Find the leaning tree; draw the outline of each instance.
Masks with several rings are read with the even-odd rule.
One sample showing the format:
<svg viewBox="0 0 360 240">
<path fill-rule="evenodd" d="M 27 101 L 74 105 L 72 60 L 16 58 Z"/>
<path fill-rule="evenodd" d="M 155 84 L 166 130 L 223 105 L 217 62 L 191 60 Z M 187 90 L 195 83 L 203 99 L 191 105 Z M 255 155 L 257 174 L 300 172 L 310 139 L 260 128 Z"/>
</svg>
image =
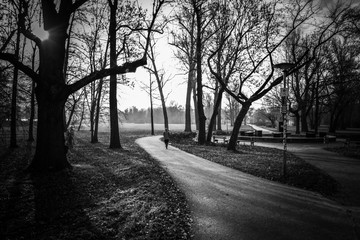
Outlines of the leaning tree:
<svg viewBox="0 0 360 240">
<path fill-rule="evenodd" d="M 16 58 L 15 54 L 9 50 L 6 45 L 9 41 L 5 39 L 1 48 L 0 59 L 9 62 L 31 78 L 36 84 L 36 88 L 35 92 L 38 105 L 38 114 L 37 135 L 36 150 L 29 169 L 35 171 L 61 170 L 70 166 L 66 156 L 66 150 L 64 146 L 64 106 L 69 95 L 77 91 L 88 84 L 98 79 L 115 74 L 124 74 L 130 72 L 135 72 L 137 68 L 147 64 L 146 48 L 141 56 L 137 59 L 130 60 L 128 59 L 120 65 L 95 71 L 71 84 L 66 84 L 64 73 L 65 47 L 68 39 L 69 23 L 72 16 L 78 9 L 92 2 L 87 0 L 42 0 L 40 6 L 44 28 L 49 34 L 48 39 L 42 40 L 25 27 L 28 20 L 27 9 L 29 1 L 25 0 L 20 0 L 22 3 L 22 8 L 20 9 L 19 30 L 23 36 L 36 43 L 39 50 L 39 71 L 36 72 L 28 66 Z M 156 18 L 162 6 L 167 0 L 154 0 L 152 13 L 145 41 L 148 42 L 149 37 Z M 10 34 L 9 38 L 13 38 Z"/>
<path fill-rule="evenodd" d="M 231 1 L 235 9 L 233 16 L 236 20 L 237 26 L 234 27 L 234 33 L 239 32 L 240 34 L 232 44 L 240 44 L 240 48 L 234 50 L 241 51 L 237 53 L 239 57 L 238 62 L 237 71 L 234 75 L 233 84 L 228 84 L 219 77 L 215 77 L 220 84 L 230 96 L 240 103 L 242 107 L 236 118 L 228 146 L 228 150 L 235 150 L 239 131 L 243 121 L 253 102 L 259 100 L 273 88 L 283 81 L 283 76 L 275 78 L 274 73 L 275 60 L 280 59 L 279 54 L 282 45 L 291 33 L 308 22 L 314 21 L 314 17 L 318 9 L 311 0 L 305 1 L 296 0 L 289 5 L 280 5 L 275 1 L 266 1 L 260 0 L 252 1 Z M 334 36 L 339 28 L 339 19 L 349 6 L 347 5 L 339 8 L 332 12 L 330 22 L 325 17 L 321 19 L 324 22 L 318 22 L 318 28 L 312 31 L 319 31 L 318 38 L 312 49 L 307 49 L 293 64 L 295 66 L 284 74 L 288 75 L 297 71 L 314 59 L 315 54 L 319 47 Z M 221 51 L 221 44 L 217 49 L 213 50 L 211 55 L 215 56 L 217 51 Z M 229 37 L 224 39 L 223 44 L 233 40 Z M 219 75 L 210 67 L 211 73 L 215 76 Z M 302 61 L 306 57 L 308 61 Z M 256 26 L 252 26 L 255 22 Z"/>
</svg>

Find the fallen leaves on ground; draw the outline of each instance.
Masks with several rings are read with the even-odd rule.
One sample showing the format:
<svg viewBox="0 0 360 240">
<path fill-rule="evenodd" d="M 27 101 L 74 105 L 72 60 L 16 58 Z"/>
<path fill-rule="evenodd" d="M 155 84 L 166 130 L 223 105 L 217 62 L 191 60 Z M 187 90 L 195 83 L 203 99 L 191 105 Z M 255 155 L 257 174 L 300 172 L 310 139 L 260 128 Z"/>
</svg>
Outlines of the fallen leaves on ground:
<svg viewBox="0 0 360 240">
<path fill-rule="evenodd" d="M 99 143 L 93 144 L 89 143 L 89 132 L 76 132 L 76 145 L 68 154 L 69 160 L 73 168 L 68 170 L 39 175 L 25 173 L 24 170 L 30 161 L 35 147 L 30 145 L 12 150 L 1 150 L 0 194 L 0 239 L 148 239 L 191 239 L 191 218 L 185 197 L 179 190 L 169 175 L 163 171 L 153 159 L 138 146 L 134 143 L 135 139 L 145 134 L 137 132 L 126 132 L 122 138 L 123 149 L 112 150 L 108 148 L 109 135 L 104 133 L 99 135 Z"/>
</svg>

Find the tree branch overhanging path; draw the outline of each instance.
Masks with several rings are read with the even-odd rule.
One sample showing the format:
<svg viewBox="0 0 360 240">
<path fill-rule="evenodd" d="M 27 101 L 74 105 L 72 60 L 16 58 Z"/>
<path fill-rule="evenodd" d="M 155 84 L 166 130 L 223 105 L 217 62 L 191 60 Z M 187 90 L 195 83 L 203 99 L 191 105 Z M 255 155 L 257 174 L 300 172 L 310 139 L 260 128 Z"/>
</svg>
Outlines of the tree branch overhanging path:
<svg viewBox="0 0 360 240">
<path fill-rule="evenodd" d="M 49 38 L 42 41 L 28 29 L 23 28 L 27 23 L 32 21 L 29 16 L 29 2 L 24 0 L 19 1 L 23 3 L 19 15 L 24 17 L 19 18 L 20 31 L 22 35 L 36 44 L 39 50 L 39 71 L 36 72 L 25 64 L 16 59 L 9 48 L 7 40 L 2 47 L 1 45 L 0 59 L 5 60 L 15 66 L 35 82 L 36 82 L 36 97 L 38 105 L 38 122 L 36 151 L 33 159 L 29 167 L 30 170 L 39 171 L 46 171 L 71 167 L 66 157 L 66 149 L 64 146 L 64 120 L 63 112 L 65 103 L 69 95 L 75 92 L 94 81 L 111 75 L 124 74 L 131 72 L 135 72 L 138 67 L 143 66 L 147 64 L 147 53 L 150 35 L 155 25 L 156 19 L 167 0 L 154 0 L 153 9 L 149 23 L 149 28 L 142 29 L 148 33 L 145 42 L 145 50 L 143 54 L 136 59 L 126 59 L 124 63 L 119 66 L 97 70 L 83 77 L 74 83 L 66 84 L 63 72 L 64 71 L 65 47 L 67 43 L 70 19 L 76 12 L 87 7 L 88 0 L 84 0 L 70 1 L 66 0 L 58 1 L 51 1 L 43 0 L 37 6 L 38 13 L 41 13 L 44 30 L 49 32 Z M 11 34 L 7 38 L 9 39 L 13 38 Z"/>
</svg>

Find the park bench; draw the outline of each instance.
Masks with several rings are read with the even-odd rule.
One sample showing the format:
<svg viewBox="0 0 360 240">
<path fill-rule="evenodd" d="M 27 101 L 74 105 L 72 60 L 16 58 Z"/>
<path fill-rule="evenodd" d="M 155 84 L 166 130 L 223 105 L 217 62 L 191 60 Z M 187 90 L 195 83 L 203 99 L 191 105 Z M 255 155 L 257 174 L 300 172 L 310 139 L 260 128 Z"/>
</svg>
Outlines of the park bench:
<svg viewBox="0 0 360 240">
<path fill-rule="evenodd" d="M 356 146 L 360 146 L 360 141 L 352 140 L 349 138 L 348 138 L 342 143 L 344 143 L 344 147 L 345 147 L 349 148 L 351 145 Z"/>
<path fill-rule="evenodd" d="M 220 139 L 221 140 L 225 143 L 225 144 L 229 142 L 228 141 L 227 136 L 223 135 L 213 135 L 213 141 L 214 143 L 218 143 Z"/>
<path fill-rule="evenodd" d="M 283 137 L 283 132 L 273 132 L 272 135 L 273 137 L 278 138 Z M 287 132 L 286 135 L 288 137 L 292 134 L 289 132 Z"/>
<path fill-rule="evenodd" d="M 250 137 L 249 139 L 250 143 L 250 146 L 254 146 L 255 140 L 255 138 L 254 137 Z M 239 145 L 241 141 L 248 141 L 244 139 L 241 139 L 239 136 L 237 140 L 237 145 Z"/>
</svg>

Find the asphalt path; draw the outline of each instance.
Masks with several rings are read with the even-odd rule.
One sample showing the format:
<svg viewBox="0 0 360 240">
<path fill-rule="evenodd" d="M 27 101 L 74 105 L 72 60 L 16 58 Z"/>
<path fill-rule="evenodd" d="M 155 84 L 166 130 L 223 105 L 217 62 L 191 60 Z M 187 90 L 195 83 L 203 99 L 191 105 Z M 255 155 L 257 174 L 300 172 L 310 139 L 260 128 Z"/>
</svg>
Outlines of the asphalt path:
<svg viewBox="0 0 360 240">
<path fill-rule="evenodd" d="M 171 146 L 167 150 L 159 136 L 138 139 L 137 143 L 143 148 L 154 158 L 158 160 L 160 164 L 174 179 L 187 197 L 194 220 L 194 239 L 223 239 L 229 240 L 234 239 L 239 240 L 262 239 L 302 239 L 321 240 L 325 239 L 344 240 L 348 239 L 359 240 L 359 235 L 355 221 L 354 214 L 360 213 L 359 209 L 353 209 L 349 214 L 349 209 L 331 200 L 325 198 L 318 194 L 269 181 L 217 164 L 184 152 Z"/>
</svg>

